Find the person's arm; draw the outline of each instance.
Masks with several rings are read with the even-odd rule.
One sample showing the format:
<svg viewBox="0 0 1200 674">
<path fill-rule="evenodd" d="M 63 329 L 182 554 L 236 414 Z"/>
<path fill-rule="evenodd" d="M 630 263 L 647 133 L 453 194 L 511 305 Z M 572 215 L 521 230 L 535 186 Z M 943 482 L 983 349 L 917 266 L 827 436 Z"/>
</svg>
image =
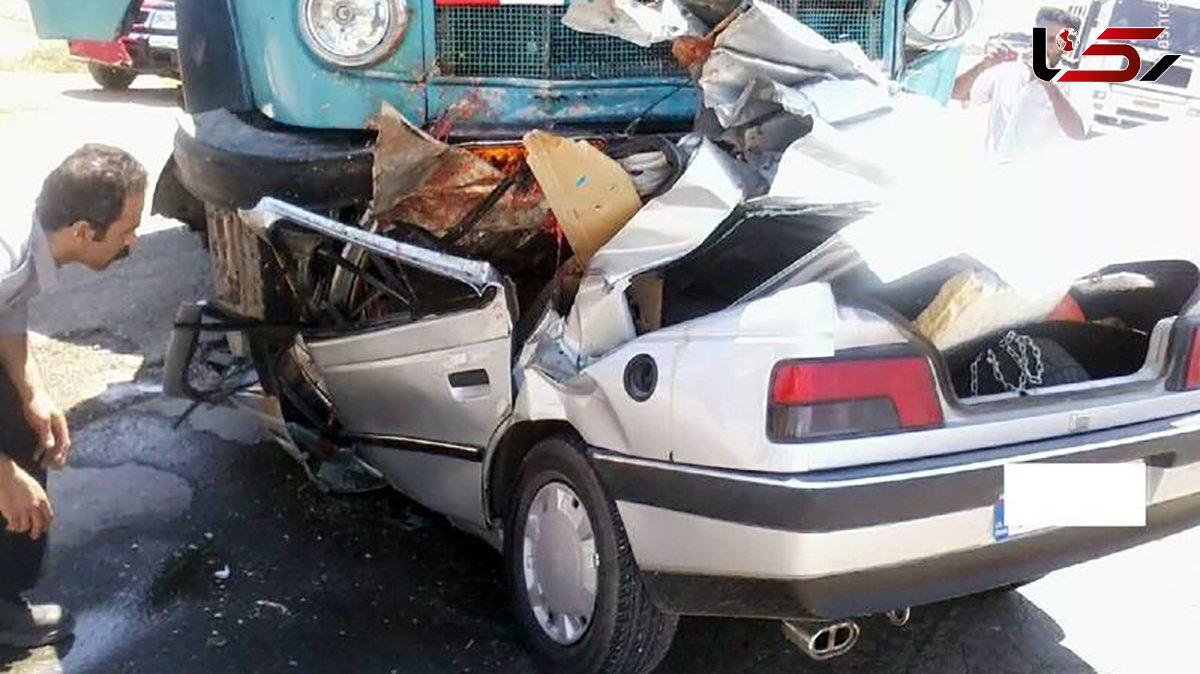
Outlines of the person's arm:
<svg viewBox="0 0 1200 674">
<path fill-rule="evenodd" d="M 951 95 L 952 99 L 968 103 L 971 97 L 971 93 L 977 80 L 984 72 L 998 64 L 1015 59 L 1016 53 L 1011 49 L 1003 45 L 997 44 L 988 46 L 985 56 L 980 62 L 957 77 Z"/>
<path fill-rule="evenodd" d="M 1041 81 L 1052 104 L 1057 121 L 1065 134 L 1073 140 L 1083 140 L 1086 134 L 1081 116 L 1063 93 L 1058 86 L 1053 83 Z"/>
<path fill-rule="evenodd" d="M 0 514 L 4 519 L 7 531 L 19 534 L 27 532 L 32 539 L 37 540 L 48 530 L 54 517 L 53 509 L 45 491 L 37 481 L 5 455 L 0 452 Z"/>
<path fill-rule="evenodd" d="M 39 444 L 35 451 L 34 459 L 48 466 L 61 467 L 65 464 L 71 445 L 68 426 L 65 417 L 53 400 L 42 381 L 38 367 L 31 351 L 27 335 L 23 333 L 0 333 L 0 363 L 8 374 L 23 404 L 23 413 L 38 437 Z"/>
</svg>

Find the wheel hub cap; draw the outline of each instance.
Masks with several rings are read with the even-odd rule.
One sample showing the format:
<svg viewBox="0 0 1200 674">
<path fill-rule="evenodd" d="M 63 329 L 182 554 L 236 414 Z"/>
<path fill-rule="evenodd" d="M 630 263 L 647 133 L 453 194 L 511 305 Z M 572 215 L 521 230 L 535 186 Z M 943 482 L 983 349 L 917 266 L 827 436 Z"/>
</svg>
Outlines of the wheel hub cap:
<svg viewBox="0 0 1200 674">
<path fill-rule="evenodd" d="M 569 645 L 581 640 L 592 621 L 595 605 L 598 570 L 598 559 L 591 520 L 582 502 L 570 487 L 560 482 L 553 482 L 542 487 L 531 502 L 525 524 L 523 546 L 523 561 L 526 592 L 535 618 L 548 637 L 560 644 Z"/>
</svg>

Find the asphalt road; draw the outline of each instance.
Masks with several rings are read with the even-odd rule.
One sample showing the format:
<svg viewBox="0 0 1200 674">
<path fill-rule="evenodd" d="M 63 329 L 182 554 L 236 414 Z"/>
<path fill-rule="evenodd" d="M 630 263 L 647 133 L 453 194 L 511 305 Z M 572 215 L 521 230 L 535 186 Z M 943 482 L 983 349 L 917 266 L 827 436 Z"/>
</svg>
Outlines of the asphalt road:
<svg viewBox="0 0 1200 674">
<path fill-rule="evenodd" d="M 170 221 L 147 218 L 144 238 L 133 256 L 107 275 L 66 269 L 63 286 L 34 307 L 37 346 L 55 394 L 69 409 L 77 449 L 69 467 L 51 479 L 58 514 L 47 573 L 36 595 L 69 603 L 81 620 L 76 640 L 60 648 L 0 652 L 0 672 L 168 672 L 186 674 L 237 672 L 533 672 L 508 616 L 496 553 L 395 493 L 331 499 L 312 490 L 289 459 L 265 442 L 252 422 L 227 411 L 205 410 L 173 429 L 182 406 L 158 394 L 163 345 L 175 304 L 206 293 L 205 262 L 196 238 Z M 1063 672 L 1194 673 L 1200 666 L 1193 634 L 1200 623 L 1200 529 L 1060 572 L 1017 591 L 915 609 L 911 624 L 899 630 L 878 619 L 867 620 L 859 649 L 841 660 L 817 665 L 793 651 L 772 622 L 685 619 L 662 673 L 786 672 L 867 673 Z M 171 85 L 153 79 L 120 96 L 95 92 L 85 76 L 0 77 L 0 146 L 8 149 L 0 174 L 4 187 L 0 216 L 27 218 L 42 175 L 77 144 L 95 140 L 127 146 L 155 172 L 169 152 L 175 113 Z"/>
</svg>

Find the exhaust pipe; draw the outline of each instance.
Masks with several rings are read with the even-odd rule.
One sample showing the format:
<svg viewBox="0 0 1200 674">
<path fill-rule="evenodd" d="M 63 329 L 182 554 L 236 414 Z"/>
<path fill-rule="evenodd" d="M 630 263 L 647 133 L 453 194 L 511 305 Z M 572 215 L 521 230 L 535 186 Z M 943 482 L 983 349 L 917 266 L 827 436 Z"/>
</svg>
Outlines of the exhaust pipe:
<svg viewBox="0 0 1200 674">
<path fill-rule="evenodd" d="M 846 654 L 856 645 L 860 635 L 860 627 L 854 621 L 845 621 L 828 623 L 820 622 L 782 621 L 782 627 L 785 637 L 813 660 L 822 661 Z"/>
</svg>

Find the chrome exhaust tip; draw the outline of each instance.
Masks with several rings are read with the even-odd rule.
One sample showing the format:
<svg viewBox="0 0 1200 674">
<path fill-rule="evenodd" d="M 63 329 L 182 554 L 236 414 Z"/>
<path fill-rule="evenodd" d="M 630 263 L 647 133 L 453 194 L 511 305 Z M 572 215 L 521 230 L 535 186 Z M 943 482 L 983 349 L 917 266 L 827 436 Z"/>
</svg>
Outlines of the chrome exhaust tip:
<svg viewBox="0 0 1200 674">
<path fill-rule="evenodd" d="M 786 638 L 813 660 L 820 661 L 828 660 L 846 654 L 856 645 L 860 635 L 860 629 L 857 623 L 850 621 L 828 622 L 783 621 L 781 625 Z"/>
<path fill-rule="evenodd" d="M 886 612 L 886 616 L 891 624 L 896 627 L 903 627 L 907 625 L 911 618 L 911 608 L 905 608 Z"/>
</svg>

